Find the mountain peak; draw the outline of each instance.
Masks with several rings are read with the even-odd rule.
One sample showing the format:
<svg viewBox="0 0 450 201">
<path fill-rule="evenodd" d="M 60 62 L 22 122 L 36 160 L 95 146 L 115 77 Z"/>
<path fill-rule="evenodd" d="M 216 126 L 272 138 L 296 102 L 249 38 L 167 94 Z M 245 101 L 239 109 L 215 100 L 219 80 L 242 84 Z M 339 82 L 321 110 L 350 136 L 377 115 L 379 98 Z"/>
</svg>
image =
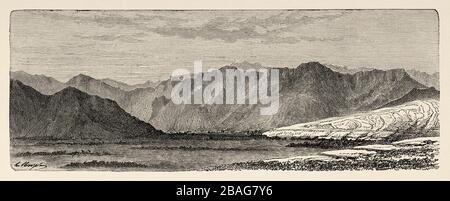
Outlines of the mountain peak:
<svg viewBox="0 0 450 201">
<path fill-rule="evenodd" d="M 66 84 L 71 85 L 76 85 L 74 86 L 81 84 L 86 84 L 94 80 L 95 80 L 95 79 L 87 75 L 83 74 L 79 74 L 73 77 L 68 81 L 67 80 Z"/>
<path fill-rule="evenodd" d="M 399 79 L 407 78 L 411 78 L 412 79 L 406 71 L 405 69 L 399 68 L 395 68 L 397 69 L 392 69 L 386 70 L 386 75 L 389 77 Z"/>
<path fill-rule="evenodd" d="M 299 69 L 310 72 L 314 72 L 319 73 L 332 71 L 332 70 L 318 62 L 314 62 L 316 61 L 312 62 L 309 62 L 300 64 L 297 68 L 298 69 Z"/>
<path fill-rule="evenodd" d="M 20 71 L 12 71 L 11 74 L 15 74 L 26 75 L 32 75 L 22 70 L 18 70 Z"/>
<path fill-rule="evenodd" d="M 87 75 L 83 74 L 82 75 L 81 73 L 77 75 L 72 78 L 67 82 L 69 82 L 77 80 L 79 81 L 83 80 L 87 81 L 95 79 Z"/>
<path fill-rule="evenodd" d="M 95 79 L 87 75 L 81 73 L 76 76 L 74 77 L 77 77 L 85 79 Z"/>
<path fill-rule="evenodd" d="M 74 87 L 70 86 L 69 86 L 56 93 L 55 92 L 55 96 L 59 96 L 75 98 L 84 98 L 89 96 L 89 95 L 85 93 Z"/>
<path fill-rule="evenodd" d="M 30 74 L 24 71 L 16 71 L 10 73 L 10 79 L 17 80 L 26 85 L 31 86 L 37 90 L 41 93 L 47 95 L 53 94 L 58 91 L 64 88 L 64 84 L 61 82 L 51 77 L 45 76 L 47 75 L 37 74 Z"/>
<path fill-rule="evenodd" d="M 32 77 L 48 79 L 54 79 L 52 78 L 42 74 L 34 74 L 28 73 L 22 70 L 18 70 L 20 71 L 12 71 L 11 73 L 11 77 L 14 78 L 18 76 L 22 76 L 31 78 Z"/>
<path fill-rule="evenodd" d="M 235 62 L 230 64 L 230 66 L 232 66 L 242 69 L 256 69 L 265 68 L 261 63 L 255 62 L 257 63 L 252 63 L 247 61 L 243 61 L 241 62 Z"/>
<path fill-rule="evenodd" d="M 269 68 L 265 66 L 264 67 L 261 63 L 255 62 L 257 63 L 252 63 L 247 61 L 243 61 L 241 62 L 234 62 L 228 65 L 222 66 L 224 67 L 219 68 L 219 70 L 232 69 L 239 69 L 244 70 L 253 69 L 258 70 L 256 69 Z"/>
<path fill-rule="evenodd" d="M 401 74 L 407 73 L 405 69 L 401 68 L 393 68 L 395 69 L 390 69 L 386 71 L 391 71 L 397 73 L 403 73 Z"/>
</svg>

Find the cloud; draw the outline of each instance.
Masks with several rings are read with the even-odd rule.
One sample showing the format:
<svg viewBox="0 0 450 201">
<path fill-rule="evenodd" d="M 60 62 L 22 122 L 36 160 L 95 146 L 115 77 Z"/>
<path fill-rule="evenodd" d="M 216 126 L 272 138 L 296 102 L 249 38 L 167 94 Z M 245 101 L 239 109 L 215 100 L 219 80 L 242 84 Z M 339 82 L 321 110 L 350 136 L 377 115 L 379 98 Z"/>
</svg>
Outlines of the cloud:
<svg viewBox="0 0 450 201">
<path fill-rule="evenodd" d="M 164 36 L 177 36 L 183 38 L 191 39 L 198 38 L 206 39 L 207 40 L 220 39 L 226 42 L 235 42 L 241 39 L 254 39 L 263 37 L 264 35 L 257 32 L 255 30 L 248 27 L 241 27 L 236 30 L 226 30 L 213 26 L 205 26 L 203 27 L 194 28 L 172 27 L 161 27 L 152 29 L 154 32 Z"/>
<path fill-rule="evenodd" d="M 167 26 L 150 29 L 154 32 L 164 36 L 176 36 L 189 39 L 198 38 L 209 40 L 219 39 L 231 43 L 241 40 L 257 40 L 266 43 L 295 43 L 301 41 L 338 41 L 343 39 L 343 37 L 334 37 L 330 38 L 326 37 L 302 36 L 294 32 L 296 28 L 320 21 L 327 20 L 327 21 L 336 19 L 344 16 L 347 12 L 341 12 L 336 14 L 313 16 L 303 15 L 298 11 L 287 11 L 274 15 L 265 18 L 260 18 L 256 16 L 245 18 L 219 17 L 214 18 L 207 22 L 197 27 L 183 27 L 178 24 L 169 24 Z M 286 33 L 294 36 L 280 36 Z"/>
<path fill-rule="evenodd" d="M 136 24 L 131 18 L 116 14 L 116 13 L 104 11 L 48 11 L 42 10 L 44 11 L 34 11 L 33 14 L 39 15 L 56 20 L 72 21 L 80 23 L 85 23 L 89 22 L 107 26 L 116 25 L 132 25 Z"/>
<path fill-rule="evenodd" d="M 334 37 L 327 37 L 321 38 L 321 37 L 305 36 L 301 36 L 299 37 L 303 40 L 309 41 L 313 42 L 312 41 L 340 41 L 344 40 L 344 36 Z"/>
<path fill-rule="evenodd" d="M 217 11 L 213 12 L 207 11 L 138 11 L 134 12 L 123 11 L 119 12 L 97 11 L 36 11 L 37 14 L 57 20 L 68 20 L 80 23 L 94 23 L 99 26 L 107 27 L 120 26 L 129 29 L 152 32 L 163 36 L 190 39 L 200 38 L 206 40 L 221 40 L 228 43 L 233 43 L 240 40 L 255 41 L 263 43 L 296 43 L 302 41 L 307 41 L 311 42 L 316 41 L 322 42 L 327 41 L 338 41 L 343 39 L 343 37 L 318 37 L 310 35 L 302 35 L 295 32 L 297 28 L 318 22 L 335 20 L 349 13 L 351 11 L 326 12 L 322 12 L 295 10 L 278 10 L 267 12 L 261 12 L 245 11 L 241 12 L 235 11 Z M 142 42 L 141 39 L 132 36 L 122 35 L 117 36 L 113 35 L 101 35 L 88 37 L 94 40 L 108 41 L 117 40 L 133 43 Z M 271 15 L 260 17 L 261 13 L 270 13 Z M 239 13 L 245 13 L 246 15 L 239 15 Z"/>
<path fill-rule="evenodd" d="M 100 41 L 119 41 L 127 43 L 138 43 L 143 42 L 146 40 L 142 39 L 140 39 L 146 35 L 145 33 L 136 33 L 138 34 L 126 35 L 121 35 L 123 34 L 115 35 L 113 34 L 109 35 L 103 34 L 105 35 L 74 35 L 73 37 L 84 39 Z"/>
</svg>

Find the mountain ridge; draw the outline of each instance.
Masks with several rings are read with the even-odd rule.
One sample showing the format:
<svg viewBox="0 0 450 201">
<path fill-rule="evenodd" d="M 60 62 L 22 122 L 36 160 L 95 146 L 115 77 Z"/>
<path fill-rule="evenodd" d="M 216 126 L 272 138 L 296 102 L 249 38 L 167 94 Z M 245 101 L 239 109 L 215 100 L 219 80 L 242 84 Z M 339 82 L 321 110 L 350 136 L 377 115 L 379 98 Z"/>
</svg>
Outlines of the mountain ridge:
<svg viewBox="0 0 450 201">
<path fill-rule="evenodd" d="M 10 100 L 10 132 L 13 138 L 40 138 L 63 139 L 85 139 L 98 138 L 102 139 L 106 138 L 111 139 L 117 138 L 146 137 L 162 133 L 152 126 L 132 116 L 119 107 L 117 103 L 112 100 L 87 94 L 73 87 L 68 87 L 52 95 L 44 95 L 17 80 L 10 80 L 10 87 L 11 95 Z"/>
<path fill-rule="evenodd" d="M 388 103 L 381 107 L 390 107 L 400 105 L 404 103 L 405 103 L 416 100 L 423 100 L 432 99 L 439 100 L 440 98 L 440 91 L 436 90 L 433 86 L 428 88 L 415 88 L 413 89 L 405 95 L 398 99 L 392 101 Z"/>
<path fill-rule="evenodd" d="M 51 77 L 50 77 L 43 75 L 32 75 L 26 72 L 22 71 L 17 71 L 13 72 L 10 72 L 10 75 L 11 79 L 20 80 L 24 83 L 31 86 L 40 92 L 47 95 L 53 94 L 65 88 L 65 84 Z"/>
<path fill-rule="evenodd" d="M 260 116 L 259 111 L 260 105 L 175 105 L 170 102 L 157 109 L 150 120 L 151 124 L 163 130 L 171 132 L 184 131 L 193 131 L 222 130 L 236 129 L 239 131 L 259 128 L 263 130 L 285 125 L 342 115 L 358 111 L 363 111 L 377 108 L 392 100 L 396 99 L 407 93 L 413 88 L 420 88 L 425 87 L 410 77 L 405 70 L 399 69 L 385 71 L 379 70 L 359 73 L 355 75 L 344 74 L 333 71 L 318 62 L 301 63 L 297 68 L 275 68 L 280 70 L 280 108 L 277 114 L 270 116 Z M 180 114 L 188 114 L 189 119 Z"/>
<path fill-rule="evenodd" d="M 170 80 L 163 80 L 154 87 L 141 88 L 125 91 L 97 80 L 88 79 L 82 76 L 78 82 L 72 81 L 70 85 L 90 94 L 114 100 L 127 112 L 136 117 L 151 124 L 161 130 L 173 132 L 221 131 L 234 129 L 239 131 L 257 129 L 265 130 L 281 126 L 348 114 L 360 111 L 365 111 L 378 108 L 405 95 L 414 88 L 425 88 L 425 86 L 412 78 L 404 69 L 380 70 L 368 70 L 352 74 L 337 72 L 318 62 L 301 63 L 295 68 L 271 68 L 280 70 L 280 108 L 277 114 L 270 116 L 260 116 L 259 111 L 262 105 L 174 105 L 170 99 L 171 90 L 176 83 Z M 225 66 L 225 68 L 237 68 L 232 66 Z"/>
</svg>

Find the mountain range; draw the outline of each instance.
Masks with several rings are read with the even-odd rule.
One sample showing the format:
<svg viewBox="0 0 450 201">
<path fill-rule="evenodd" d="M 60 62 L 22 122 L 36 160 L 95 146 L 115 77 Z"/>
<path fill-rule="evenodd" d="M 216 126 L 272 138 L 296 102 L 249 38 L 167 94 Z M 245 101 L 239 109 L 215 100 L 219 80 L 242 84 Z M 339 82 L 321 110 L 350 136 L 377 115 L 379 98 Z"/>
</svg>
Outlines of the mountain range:
<svg viewBox="0 0 450 201">
<path fill-rule="evenodd" d="M 277 127 L 312 121 L 329 117 L 339 116 L 376 109 L 390 104 L 394 101 L 412 100 L 426 95 L 420 94 L 440 94 L 436 89 L 430 89 L 425 85 L 412 78 L 408 72 L 402 69 L 385 70 L 387 71 L 373 69 L 350 73 L 343 73 L 316 62 L 302 63 L 297 68 L 272 68 L 280 71 L 280 107 L 277 115 L 263 116 L 258 113 L 263 105 L 205 105 L 201 104 L 193 105 L 177 105 L 172 102 L 170 95 L 172 88 L 176 83 L 170 80 L 165 80 L 154 85 L 149 83 L 141 88 L 128 85 L 109 79 L 100 80 L 84 75 L 77 75 L 66 83 L 56 82 L 48 82 L 47 89 L 43 83 L 47 79 L 29 78 L 37 75 L 23 76 L 17 76 L 15 71 L 11 73 L 11 78 L 19 80 L 44 94 L 49 94 L 59 88 L 70 86 L 88 94 L 114 100 L 126 112 L 152 125 L 158 129 L 168 132 L 242 131 L 257 130 L 268 130 Z M 220 69 L 239 67 L 253 68 L 262 64 L 244 63 L 229 65 Z"/>
<path fill-rule="evenodd" d="M 116 88 L 118 88 L 124 91 L 130 91 L 141 88 L 147 88 L 149 87 L 154 88 L 156 85 L 157 87 L 158 82 L 148 81 L 145 82 L 140 84 L 129 85 L 125 83 L 108 78 L 107 78 L 99 80 L 107 84 Z"/>
<path fill-rule="evenodd" d="M 45 76 L 46 75 L 32 75 L 27 73 L 23 71 L 16 71 L 10 73 L 10 79 L 15 80 L 19 80 L 24 84 L 32 87 L 37 90 L 41 93 L 46 95 L 50 95 L 55 93 L 65 88 L 66 86 L 65 84 L 53 78 Z"/>
<path fill-rule="evenodd" d="M 262 105 L 176 105 L 170 101 L 164 101 L 168 104 L 160 104 L 153 114 L 150 123 L 156 127 L 169 132 L 186 131 L 209 131 L 213 130 L 226 131 L 245 131 L 255 129 L 265 130 L 296 123 L 307 122 L 324 118 L 343 115 L 361 111 L 366 111 L 378 108 L 409 93 L 413 88 L 422 89 L 426 87 L 409 76 L 405 70 L 397 69 L 385 71 L 379 70 L 365 71 L 352 74 L 344 74 L 333 71 L 317 62 L 303 63 L 296 68 L 277 68 L 280 72 L 280 107 L 277 114 L 269 116 L 263 116 L 258 113 Z"/>
<path fill-rule="evenodd" d="M 162 133 L 152 126 L 132 116 L 126 112 L 120 107 L 114 101 L 85 93 L 73 87 L 67 87 L 52 95 L 44 95 L 19 81 L 15 80 L 10 80 L 10 132 L 12 138 L 40 138 L 63 139 L 90 139 L 94 138 L 103 139 L 125 138 L 150 136 Z"/>
<path fill-rule="evenodd" d="M 439 90 L 439 74 L 438 72 L 430 74 L 416 70 L 412 69 L 407 69 L 406 72 L 414 79 L 428 87 L 433 87 Z M 359 68 L 349 68 L 349 67 L 330 64 L 325 64 L 325 66 L 333 70 L 334 71 L 342 73 L 353 74 L 362 71 L 371 71 L 376 69 L 374 68 L 363 67 Z"/>
</svg>

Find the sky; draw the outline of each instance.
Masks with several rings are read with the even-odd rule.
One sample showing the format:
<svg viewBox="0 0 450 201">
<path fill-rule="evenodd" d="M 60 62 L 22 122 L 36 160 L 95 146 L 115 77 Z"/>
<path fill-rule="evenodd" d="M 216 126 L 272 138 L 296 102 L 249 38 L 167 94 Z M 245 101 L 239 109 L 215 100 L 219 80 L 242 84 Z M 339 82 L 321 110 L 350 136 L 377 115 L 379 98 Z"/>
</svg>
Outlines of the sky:
<svg viewBox="0 0 450 201">
<path fill-rule="evenodd" d="M 110 78 L 131 84 L 167 79 L 173 70 L 181 68 L 193 69 L 194 61 L 202 61 L 205 70 L 243 61 L 256 62 L 269 67 L 296 67 L 302 63 L 312 61 L 343 66 L 351 68 L 368 67 L 383 69 L 401 68 L 418 70 L 433 73 L 439 70 L 438 51 L 439 35 L 438 14 L 433 10 L 210 10 L 172 11 L 152 10 L 130 11 L 75 11 L 23 10 L 12 12 L 10 23 L 11 71 L 21 70 L 34 74 L 42 74 L 53 77 L 61 81 L 65 81 L 78 74 L 82 73 L 97 78 Z"/>
</svg>

